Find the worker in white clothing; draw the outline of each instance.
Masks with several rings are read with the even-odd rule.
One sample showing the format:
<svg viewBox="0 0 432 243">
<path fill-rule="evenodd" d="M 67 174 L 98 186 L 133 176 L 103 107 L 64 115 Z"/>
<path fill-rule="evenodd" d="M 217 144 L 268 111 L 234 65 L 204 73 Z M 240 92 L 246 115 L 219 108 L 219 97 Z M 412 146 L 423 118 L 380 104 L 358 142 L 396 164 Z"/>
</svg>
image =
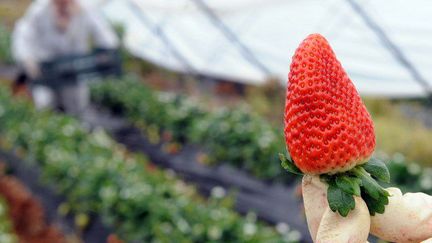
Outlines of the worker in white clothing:
<svg viewBox="0 0 432 243">
<path fill-rule="evenodd" d="M 88 54 L 92 48 L 115 49 L 119 43 L 116 35 L 111 27 L 97 12 L 86 5 L 85 1 L 75 0 L 39 0 L 33 2 L 23 17 L 17 23 L 13 35 L 13 54 L 16 61 L 30 80 L 36 80 L 41 73 L 40 63 L 50 61 L 62 56 Z M 44 85 L 31 85 L 31 91 L 35 105 L 38 109 L 47 108 L 53 108 L 57 106 L 61 106 L 69 113 L 78 115 L 88 106 L 89 94 L 87 86 L 83 82 L 78 82 L 74 84 L 63 86 L 57 89 Z"/>
</svg>

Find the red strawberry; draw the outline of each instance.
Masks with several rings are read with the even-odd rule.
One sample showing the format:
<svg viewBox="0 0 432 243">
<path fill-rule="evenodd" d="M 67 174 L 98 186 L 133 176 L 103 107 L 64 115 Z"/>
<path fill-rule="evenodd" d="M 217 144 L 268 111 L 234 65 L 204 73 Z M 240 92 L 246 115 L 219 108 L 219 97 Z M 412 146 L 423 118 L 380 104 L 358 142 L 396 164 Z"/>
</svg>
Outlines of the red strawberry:
<svg viewBox="0 0 432 243">
<path fill-rule="evenodd" d="M 375 145 L 375 139 L 373 122 L 352 82 L 337 59 L 329 44 L 325 38 L 318 34 L 312 34 L 303 41 L 294 54 L 290 69 L 285 111 L 285 137 L 288 149 L 295 164 L 303 173 L 312 174 L 322 174 L 327 173 L 332 174 L 349 170 L 357 165 L 366 163 L 373 153 Z"/>
<path fill-rule="evenodd" d="M 355 201 L 354 196 L 362 197 L 367 205 L 371 215 L 384 213 L 389 194 L 377 181 L 389 183 L 390 175 L 385 163 L 375 158 L 371 158 L 375 145 L 374 127 L 371 118 L 353 84 L 342 67 L 325 38 L 318 34 L 314 34 L 309 36 L 302 42 L 294 55 L 289 76 L 285 112 L 285 135 L 287 146 L 293 160 L 280 153 L 281 164 L 286 170 L 295 174 L 305 174 L 320 175 L 320 179 L 328 184 L 327 193 L 327 199 L 330 209 L 344 217 L 355 208 Z"/>
</svg>

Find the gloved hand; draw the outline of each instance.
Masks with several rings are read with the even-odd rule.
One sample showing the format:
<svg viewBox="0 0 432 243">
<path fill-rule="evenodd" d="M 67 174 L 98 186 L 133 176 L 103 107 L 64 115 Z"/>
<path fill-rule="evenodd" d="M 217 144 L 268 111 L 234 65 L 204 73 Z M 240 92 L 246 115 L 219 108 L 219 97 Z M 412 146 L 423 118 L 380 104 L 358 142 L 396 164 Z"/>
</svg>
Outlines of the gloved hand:
<svg viewBox="0 0 432 243">
<path fill-rule="evenodd" d="M 403 196 L 399 189 L 395 188 L 387 188 L 386 190 L 390 192 L 389 203 L 386 207 L 384 214 L 377 214 L 371 217 L 365 202 L 359 197 L 355 197 L 356 205 L 354 210 L 345 218 L 331 211 L 328 205 L 327 198 L 327 185 L 320 181 L 319 176 L 314 176 L 304 175 L 302 185 L 302 190 L 306 216 L 310 233 L 313 240 L 318 243 L 348 243 L 363 243 L 367 242 L 369 232 L 381 239 L 392 242 L 402 243 L 409 242 L 415 242 L 432 243 L 432 197 L 423 193 L 408 193 Z"/>
</svg>

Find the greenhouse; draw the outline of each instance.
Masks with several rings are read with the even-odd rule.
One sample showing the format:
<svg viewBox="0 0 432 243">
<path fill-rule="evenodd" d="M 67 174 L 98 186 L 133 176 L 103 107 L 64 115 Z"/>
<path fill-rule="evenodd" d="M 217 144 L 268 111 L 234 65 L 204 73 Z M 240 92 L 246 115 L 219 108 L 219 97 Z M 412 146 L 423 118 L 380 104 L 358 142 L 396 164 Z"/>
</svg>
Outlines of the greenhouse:
<svg viewBox="0 0 432 243">
<path fill-rule="evenodd" d="M 405 1 L 331 0 L 326 1 L 238 0 L 233 1 L 187 0 L 1 0 L 0 5 L 0 243 L 28 243 L 51 242 L 57 243 L 220 242 L 338 242 L 424 242 L 432 242 L 432 147 L 428 144 L 432 134 L 432 21 L 432 4 L 424 0 Z"/>
</svg>

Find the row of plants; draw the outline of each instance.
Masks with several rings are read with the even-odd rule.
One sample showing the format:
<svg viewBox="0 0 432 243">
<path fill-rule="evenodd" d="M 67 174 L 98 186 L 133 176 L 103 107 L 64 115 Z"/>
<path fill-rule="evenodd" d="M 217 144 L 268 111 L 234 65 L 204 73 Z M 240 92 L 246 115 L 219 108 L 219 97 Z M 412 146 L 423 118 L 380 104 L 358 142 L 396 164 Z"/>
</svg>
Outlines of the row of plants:
<svg viewBox="0 0 432 243">
<path fill-rule="evenodd" d="M 209 111 L 200 105 L 196 100 L 180 95 L 164 93 L 156 91 L 128 76 L 125 80 L 114 80 L 96 84 L 92 88 L 92 97 L 95 102 L 103 105 L 117 112 L 121 112 L 146 133 L 150 140 L 156 143 L 162 140 L 166 142 L 176 141 L 180 143 L 189 142 L 195 143 L 206 148 L 208 155 L 200 158 L 211 163 L 227 163 L 248 171 L 259 178 L 266 179 L 274 179 L 287 182 L 292 181 L 292 177 L 283 172 L 277 157 L 278 152 L 286 151 L 281 130 L 275 128 L 268 122 L 243 106 L 233 109 L 226 108 Z M 406 191 L 420 191 L 432 194 L 432 168 L 424 168 L 415 162 L 409 161 L 401 154 L 396 152 L 394 156 L 389 156 L 384 153 L 380 152 L 375 155 L 387 161 L 392 177 L 392 183 L 388 186 L 395 185 Z M 368 102 L 373 114 L 379 115 L 382 105 L 373 105 Z"/>
<path fill-rule="evenodd" d="M 220 189 L 216 190 L 208 200 L 201 198 L 193 187 L 186 185 L 175 177 L 172 172 L 159 170 L 150 164 L 147 159 L 141 156 L 128 153 L 123 147 L 113 142 L 107 134 L 99 130 L 90 133 L 82 128 L 78 122 L 71 117 L 44 112 L 36 112 L 28 102 L 12 99 L 8 91 L 0 87 L 0 130 L 1 146 L 5 149 L 13 150 L 41 168 L 44 182 L 65 196 L 68 203 L 62 206 L 62 212 L 73 212 L 83 228 L 95 213 L 100 215 L 105 224 L 114 228 L 121 238 L 131 242 L 137 241 L 142 242 L 295 242 L 300 238 L 299 233 L 286 227 L 281 231 L 257 221 L 255 214 L 243 217 L 232 210 L 233 198 L 220 193 Z"/>
<path fill-rule="evenodd" d="M 11 222 L 9 218 L 8 211 L 9 210 L 7 205 L 5 201 L 1 196 L 0 199 L 0 242 L 7 243 L 16 243 L 19 241 L 18 240 L 15 234 L 14 234 Z"/>
<path fill-rule="evenodd" d="M 186 143 L 199 144 L 206 152 L 204 156 L 200 156 L 199 160 L 204 163 L 215 164 L 223 162 L 247 171 L 261 179 L 289 182 L 293 181 L 293 177 L 283 171 L 278 158 L 278 153 L 286 150 L 281 130 L 274 127 L 245 106 L 241 106 L 234 109 L 223 108 L 209 111 L 202 107 L 198 101 L 181 95 L 169 93 L 157 92 L 132 77 L 127 77 L 121 80 L 112 80 L 99 83 L 93 85 L 91 91 L 93 101 L 125 116 L 145 132 L 150 141 L 154 142 L 177 143 L 177 148 Z"/>
</svg>

